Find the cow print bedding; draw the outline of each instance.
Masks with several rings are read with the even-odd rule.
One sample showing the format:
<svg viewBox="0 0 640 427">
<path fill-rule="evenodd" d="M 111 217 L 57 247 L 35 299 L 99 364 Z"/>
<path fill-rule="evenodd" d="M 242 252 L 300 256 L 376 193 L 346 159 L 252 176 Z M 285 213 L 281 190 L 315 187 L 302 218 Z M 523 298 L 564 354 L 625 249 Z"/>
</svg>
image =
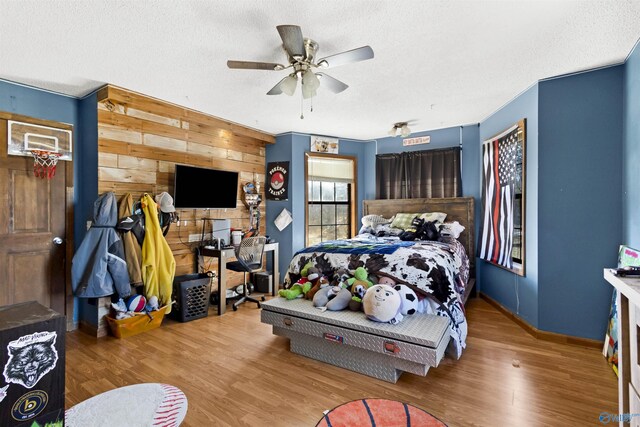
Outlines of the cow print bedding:
<svg viewBox="0 0 640 427">
<path fill-rule="evenodd" d="M 326 276 L 331 278 L 336 269 L 345 267 L 352 272 L 358 267 L 364 266 L 370 275 L 387 276 L 402 284 L 406 284 L 413 288 L 422 300 L 420 306 L 424 313 L 442 316 L 449 319 L 451 340 L 449 352 L 458 359 L 466 345 L 467 326 L 462 299 L 465 285 L 469 277 L 469 261 L 462 244 L 454 239 L 445 242 L 417 241 L 411 246 L 399 246 L 391 253 L 370 253 L 371 241 L 367 242 L 368 253 L 358 254 L 351 246 L 348 253 L 335 253 L 335 242 L 326 242 L 332 246 L 332 252 L 322 252 L 318 245 L 309 251 L 303 249 L 294 256 L 285 277 L 285 287 L 299 279 L 302 267 L 310 260 Z M 353 245 L 357 246 L 357 240 Z"/>
</svg>

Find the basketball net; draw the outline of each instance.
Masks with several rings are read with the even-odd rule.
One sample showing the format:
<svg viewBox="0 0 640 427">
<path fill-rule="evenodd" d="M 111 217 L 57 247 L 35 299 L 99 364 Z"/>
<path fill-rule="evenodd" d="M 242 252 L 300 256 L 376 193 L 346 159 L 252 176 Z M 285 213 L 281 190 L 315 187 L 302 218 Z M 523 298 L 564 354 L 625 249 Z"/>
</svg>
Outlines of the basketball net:
<svg viewBox="0 0 640 427">
<path fill-rule="evenodd" d="M 56 152 L 49 151 L 35 150 L 30 150 L 30 151 L 34 158 L 34 168 L 33 166 L 34 175 L 42 179 L 46 178 L 50 180 L 54 177 L 57 163 L 61 154 Z"/>
</svg>

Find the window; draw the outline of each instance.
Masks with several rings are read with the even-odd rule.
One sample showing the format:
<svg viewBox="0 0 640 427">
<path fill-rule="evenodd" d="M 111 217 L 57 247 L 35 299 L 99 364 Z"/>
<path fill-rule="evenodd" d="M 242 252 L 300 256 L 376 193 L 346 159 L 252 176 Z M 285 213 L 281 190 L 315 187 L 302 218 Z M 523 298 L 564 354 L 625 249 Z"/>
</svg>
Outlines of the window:
<svg viewBox="0 0 640 427">
<path fill-rule="evenodd" d="M 307 246 L 315 245 L 324 241 L 351 238 L 354 234 L 355 202 L 355 184 L 354 179 L 356 167 L 355 158 L 343 156 L 311 154 L 307 153 L 306 158 L 306 175 L 307 189 L 306 200 L 307 206 L 306 227 L 307 233 L 306 238 Z"/>
</svg>

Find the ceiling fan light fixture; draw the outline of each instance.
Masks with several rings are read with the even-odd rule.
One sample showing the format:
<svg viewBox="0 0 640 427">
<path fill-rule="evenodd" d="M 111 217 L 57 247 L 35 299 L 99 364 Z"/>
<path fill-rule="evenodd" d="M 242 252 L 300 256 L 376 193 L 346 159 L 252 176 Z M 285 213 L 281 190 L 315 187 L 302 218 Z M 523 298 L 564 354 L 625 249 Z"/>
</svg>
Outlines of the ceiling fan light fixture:
<svg viewBox="0 0 640 427">
<path fill-rule="evenodd" d="M 302 87 L 303 100 L 304 99 L 308 99 L 317 96 L 317 91 L 313 89 L 309 88 L 309 86 L 303 84 Z"/>
<path fill-rule="evenodd" d="M 302 80 L 303 88 L 308 86 L 309 90 L 314 91 L 318 89 L 320 85 L 320 82 L 317 76 L 309 69 L 307 69 L 302 75 Z"/>
<path fill-rule="evenodd" d="M 297 74 L 293 73 L 291 74 L 285 78 L 281 86 L 283 93 L 284 93 L 289 96 L 293 96 L 295 92 L 297 84 Z"/>
<path fill-rule="evenodd" d="M 407 137 L 411 134 L 411 130 L 410 129 L 406 123 L 404 123 L 401 128 L 401 136 L 403 137 Z"/>
<path fill-rule="evenodd" d="M 396 136 L 397 131 L 397 127 L 395 126 L 394 125 L 388 133 L 389 136 L 394 137 Z"/>
</svg>

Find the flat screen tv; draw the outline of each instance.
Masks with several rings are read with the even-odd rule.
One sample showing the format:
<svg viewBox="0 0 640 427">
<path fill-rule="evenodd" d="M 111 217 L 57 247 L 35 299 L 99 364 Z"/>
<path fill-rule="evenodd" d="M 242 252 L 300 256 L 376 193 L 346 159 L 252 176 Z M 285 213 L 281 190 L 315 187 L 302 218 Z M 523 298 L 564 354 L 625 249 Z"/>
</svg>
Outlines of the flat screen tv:
<svg viewBox="0 0 640 427">
<path fill-rule="evenodd" d="M 236 208 L 238 188 L 238 172 L 233 172 L 180 165 L 176 165 L 174 184 L 174 206 L 178 209 L 201 208 Z"/>
</svg>

